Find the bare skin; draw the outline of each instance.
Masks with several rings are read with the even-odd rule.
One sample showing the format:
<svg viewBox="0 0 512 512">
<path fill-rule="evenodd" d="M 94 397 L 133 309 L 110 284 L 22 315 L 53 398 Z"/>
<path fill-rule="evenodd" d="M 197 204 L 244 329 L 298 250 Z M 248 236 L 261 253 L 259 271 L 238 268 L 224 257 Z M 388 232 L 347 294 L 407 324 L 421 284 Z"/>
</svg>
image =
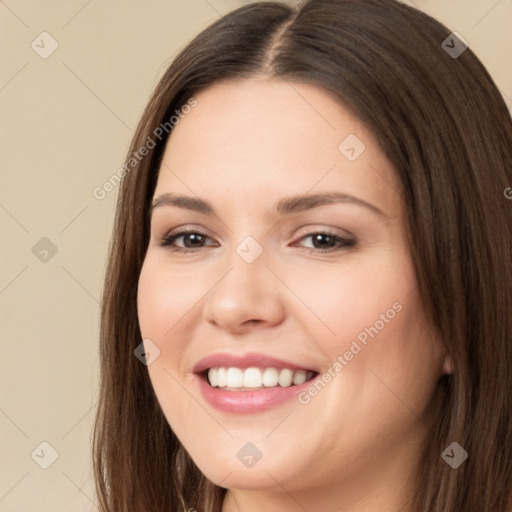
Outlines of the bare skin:
<svg viewBox="0 0 512 512">
<path fill-rule="evenodd" d="M 151 238 L 139 281 L 138 305 L 141 336 L 157 345 L 161 354 L 148 368 L 154 390 L 168 422 L 201 471 L 213 482 L 228 489 L 222 512 L 246 511 L 405 512 L 413 491 L 420 450 L 435 416 L 437 380 L 451 369 L 442 345 L 435 339 L 425 319 L 405 233 L 403 201 L 393 169 L 370 131 L 334 97 L 316 86 L 262 77 L 216 84 L 197 96 L 198 105 L 175 127 L 166 148 L 154 196 L 170 193 L 206 200 L 215 211 L 212 215 L 169 204 L 154 208 L 151 223 Z M 216 352 L 237 353 L 258 352 L 331 374 L 331 379 L 318 393 L 312 392 L 262 412 L 238 414 L 218 410 L 203 399 L 192 367 L 202 358 Z M 284 214 L 272 211 L 280 199 L 335 192 L 358 198 L 372 206 L 350 201 L 337 201 Z M 242 258 L 236 248 L 250 235 L 263 251 L 251 264 Z M 236 453 L 250 441 L 263 454 L 252 468 L 242 464 Z M 159 243 L 172 229 L 175 234 L 186 229 L 199 234 L 179 236 L 166 248 Z M 364 152 L 354 138 L 339 150 L 339 144 L 352 133 L 365 145 Z M 360 340 L 372 325 L 377 332 L 363 344 Z M 337 372 L 333 366 L 340 356 L 345 362 Z"/>
</svg>

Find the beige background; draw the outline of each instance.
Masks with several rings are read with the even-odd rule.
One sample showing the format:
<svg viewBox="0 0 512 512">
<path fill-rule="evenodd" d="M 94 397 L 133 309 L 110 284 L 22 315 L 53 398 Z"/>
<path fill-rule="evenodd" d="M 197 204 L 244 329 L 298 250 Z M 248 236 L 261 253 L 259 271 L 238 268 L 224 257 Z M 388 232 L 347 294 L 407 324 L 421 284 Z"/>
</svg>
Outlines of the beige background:
<svg viewBox="0 0 512 512">
<path fill-rule="evenodd" d="M 0 104 L 2 123 L 0 142 L 2 172 L 0 192 L 1 259 L 0 290 L 2 353 L 1 362 L 0 429 L 1 437 L 0 512 L 79 512 L 95 510 L 90 457 L 90 435 L 97 392 L 97 347 L 99 300 L 117 190 L 98 201 L 91 193 L 122 165 L 129 141 L 148 96 L 173 56 L 190 38 L 220 15 L 247 2 L 239 0 L 210 0 L 124 1 L 116 0 L 30 1 L 0 0 L 1 45 Z M 479 0 L 461 1 L 419 0 L 405 2 L 416 5 L 462 35 L 488 68 L 511 108 L 512 0 Z M 50 49 L 50 40 L 37 37 L 45 30 L 58 42 L 58 49 L 45 60 L 30 47 L 33 40 L 40 52 Z M 45 470 L 37 464 L 51 461 L 51 448 L 38 446 L 45 440 L 59 453 L 57 459 Z M 44 236 L 57 248 L 57 254 L 33 253 L 35 243 L 41 252 L 48 248 Z"/>
</svg>

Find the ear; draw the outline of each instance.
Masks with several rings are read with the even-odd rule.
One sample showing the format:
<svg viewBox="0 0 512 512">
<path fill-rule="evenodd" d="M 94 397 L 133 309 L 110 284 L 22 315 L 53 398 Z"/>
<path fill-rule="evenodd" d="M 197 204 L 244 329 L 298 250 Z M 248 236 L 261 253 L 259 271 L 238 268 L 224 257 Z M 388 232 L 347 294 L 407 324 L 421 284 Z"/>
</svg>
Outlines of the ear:
<svg viewBox="0 0 512 512">
<path fill-rule="evenodd" d="M 443 374 L 449 375 L 453 374 L 453 362 L 451 357 L 450 357 L 447 353 L 444 358 L 443 365 Z"/>
</svg>

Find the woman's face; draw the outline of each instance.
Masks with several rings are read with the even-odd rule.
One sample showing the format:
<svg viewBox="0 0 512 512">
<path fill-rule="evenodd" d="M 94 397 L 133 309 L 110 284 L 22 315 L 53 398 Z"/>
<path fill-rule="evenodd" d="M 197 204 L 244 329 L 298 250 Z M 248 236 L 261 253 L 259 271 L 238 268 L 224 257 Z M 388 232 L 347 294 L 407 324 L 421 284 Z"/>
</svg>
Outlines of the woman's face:
<svg viewBox="0 0 512 512">
<path fill-rule="evenodd" d="M 443 371 L 444 353 L 430 331 L 423 312 L 405 232 L 404 209 L 394 171 L 370 131 L 330 94 L 315 86 L 260 78 L 216 84 L 195 97 L 198 104 L 178 122 L 167 144 L 156 187 L 151 222 L 151 238 L 139 280 L 138 307 L 141 334 L 150 355 L 148 368 L 153 388 L 169 424 L 202 472 L 215 483 L 231 489 L 286 490 L 294 495 L 342 487 L 341 482 L 350 482 L 353 490 L 364 481 L 408 475 L 433 418 L 435 386 Z M 213 388 L 205 375 L 210 370 Z"/>
</svg>

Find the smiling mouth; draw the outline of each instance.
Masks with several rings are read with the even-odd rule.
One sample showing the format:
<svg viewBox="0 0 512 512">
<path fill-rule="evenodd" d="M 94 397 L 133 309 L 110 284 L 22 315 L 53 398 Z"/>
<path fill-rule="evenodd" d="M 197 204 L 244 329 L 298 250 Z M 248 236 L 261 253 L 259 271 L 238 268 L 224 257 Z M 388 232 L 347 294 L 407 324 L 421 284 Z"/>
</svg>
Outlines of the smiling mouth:
<svg viewBox="0 0 512 512">
<path fill-rule="evenodd" d="M 230 367 L 213 367 L 202 372 L 202 376 L 212 388 L 217 388 L 224 391 L 253 391 L 266 388 L 292 387 L 300 385 L 316 377 L 318 373 L 310 370 L 267 367 L 250 367 L 246 368 Z"/>
</svg>

